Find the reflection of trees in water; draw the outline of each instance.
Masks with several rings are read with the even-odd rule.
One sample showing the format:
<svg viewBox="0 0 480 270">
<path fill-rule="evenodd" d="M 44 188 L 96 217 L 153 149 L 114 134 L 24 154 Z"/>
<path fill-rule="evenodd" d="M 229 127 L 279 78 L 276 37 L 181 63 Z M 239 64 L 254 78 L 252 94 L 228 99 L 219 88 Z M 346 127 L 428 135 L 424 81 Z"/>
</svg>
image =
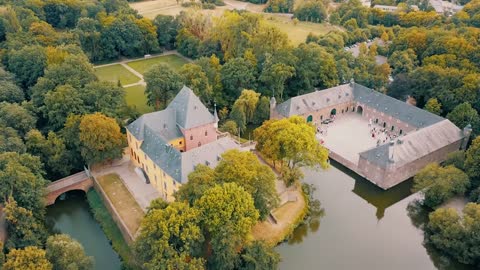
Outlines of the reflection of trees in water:
<svg viewBox="0 0 480 270">
<path fill-rule="evenodd" d="M 431 210 L 423 205 L 420 200 L 417 199 L 409 203 L 407 207 L 407 213 L 410 218 L 413 225 L 417 228 L 423 231 L 424 235 L 424 240 L 423 244 L 429 256 L 435 267 L 439 270 L 474 270 L 475 268 L 470 266 L 459 263 L 457 261 L 438 250 L 435 247 L 428 243 L 427 237 L 425 233 L 425 227 L 428 222 L 428 216 Z"/>
<path fill-rule="evenodd" d="M 288 241 L 289 245 L 301 243 L 303 239 L 307 237 L 309 233 L 313 233 L 319 230 L 320 226 L 320 221 L 323 216 L 325 216 L 325 210 L 321 207 L 321 203 L 318 199 L 314 199 L 313 193 L 314 193 L 316 189 L 314 185 L 302 184 L 302 188 L 304 192 L 309 198 L 309 208 L 305 219 L 302 224 L 297 227 L 293 232 Z"/>
</svg>

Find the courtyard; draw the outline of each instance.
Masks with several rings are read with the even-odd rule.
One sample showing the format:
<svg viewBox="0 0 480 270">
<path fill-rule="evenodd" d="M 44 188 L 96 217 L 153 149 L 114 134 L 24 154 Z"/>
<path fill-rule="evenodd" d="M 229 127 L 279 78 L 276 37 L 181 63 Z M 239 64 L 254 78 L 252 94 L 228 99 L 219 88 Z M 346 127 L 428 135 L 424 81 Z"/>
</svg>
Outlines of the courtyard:
<svg viewBox="0 0 480 270">
<path fill-rule="evenodd" d="M 328 124 L 317 124 L 318 129 L 317 138 L 319 141 L 323 141 L 323 145 L 331 151 L 356 164 L 358 164 L 360 153 L 375 147 L 380 140 L 380 144 L 389 143 L 389 138 L 384 132 L 378 132 L 382 127 L 373 123 L 369 127 L 369 121 L 370 120 L 355 112 L 349 112 L 335 118 L 335 120 Z M 372 130 L 375 127 L 375 137 L 372 137 Z"/>
</svg>

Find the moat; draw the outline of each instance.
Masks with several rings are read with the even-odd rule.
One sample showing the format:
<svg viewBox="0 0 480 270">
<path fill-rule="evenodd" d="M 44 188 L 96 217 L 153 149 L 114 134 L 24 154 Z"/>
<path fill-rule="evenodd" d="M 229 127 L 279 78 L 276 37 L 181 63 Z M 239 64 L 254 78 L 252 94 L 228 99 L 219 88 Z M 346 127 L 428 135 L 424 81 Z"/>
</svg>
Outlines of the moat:
<svg viewBox="0 0 480 270">
<path fill-rule="evenodd" d="M 305 182 L 316 185 L 314 197 L 320 200 L 325 213 L 318 223 L 298 227 L 291 240 L 276 247 L 282 258 L 279 269 L 350 269 L 365 270 L 388 269 L 392 270 L 417 269 L 426 270 L 430 269 L 453 270 L 474 270 L 451 262 L 423 246 L 423 231 L 414 225 L 418 220 L 410 218 L 407 205 L 419 196 L 410 192 L 412 182 L 408 181 L 388 191 L 383 191 L 369 182 L 344 169 L 341 165 L 334 164 L 327 171 L 305 171 Z M 54 228 L 75 238 L 83 244 L 88 255 L 95 257 L 96 265 L 95 269 L 121 270 L 119 257 L 113 250 L 103 232 L 93 217 L 82 193 L 74 196 L 68 196 L 65 201 L 57 201 L 54 206 L 49 207 L 47 213 L 49 220 L 54 223 Z"/>
</svg>

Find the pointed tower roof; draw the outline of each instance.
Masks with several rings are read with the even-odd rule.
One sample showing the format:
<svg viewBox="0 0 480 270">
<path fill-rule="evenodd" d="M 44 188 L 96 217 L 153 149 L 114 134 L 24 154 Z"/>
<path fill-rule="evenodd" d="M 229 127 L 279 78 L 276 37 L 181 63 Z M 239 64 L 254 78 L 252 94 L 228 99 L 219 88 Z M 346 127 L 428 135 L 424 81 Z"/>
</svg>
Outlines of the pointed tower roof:
<svg viewBox="0 0 480 270">
<path fill-rule="evenodd" d="M 216 102 L 214 105 L 214 118 L 215 122 L 218 122 L 219 120 L 218 113 L 217 115 Z"/>
<path fill-rule="evenodd" d="M 215 117 L 208 110 L 190 88 L 183 86 L 183 87 L 176 96 L 170 103 L 166 108 L 175 110 L 176 116 L 176 121 L 179 126 L 184 129 L 188 129 L 207 124 L 215 122 Z"/>
</svg>

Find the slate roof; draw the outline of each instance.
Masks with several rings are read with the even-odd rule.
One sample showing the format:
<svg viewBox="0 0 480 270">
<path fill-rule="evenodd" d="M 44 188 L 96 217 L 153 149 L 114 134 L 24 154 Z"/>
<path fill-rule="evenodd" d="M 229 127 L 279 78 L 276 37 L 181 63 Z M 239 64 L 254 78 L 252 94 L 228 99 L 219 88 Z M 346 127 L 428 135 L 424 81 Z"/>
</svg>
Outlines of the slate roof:
<svg viewBox="0 0 480 270">
<path fill-rule="evenodd" d="M 422 128 L 433 124 L 442 121 L 444 118 L 426 111 L 402 101 L 396 99 L 364 86 L 354 83 L 353 91 L 354 99 L 355 101 L 360 102 L 378 111 L 382 112 L 410 125 L 418 128 Z"/>
<path fill-rule="evenodd" d="M 127 128 L 132 135 L 139 140 L 144 140 L 145 127 L 147 126 L 154 132 L 161 136 L 164 140 L 169 141 L 173 139 L 178 138 L 182 136 L 182 134 L 176 123 L 176 114 L 174 109 L 167 109 L 160 111 L 145 114 L 140 117 L 134 122 L 127 126 Z"/>
<path fill-rule="evenodd" d="M 420 128 L 428 126 L 443 120 L 443 118 L 429 112 L 408 104 L 404 102 L 383 94 L 379 92 L 356 83 L 349 83 L 331 88 L 310 93 L 292 98 L 276 106 L 277 112 L 286 117 L 294 115 L 304 114 L 327 107 L 351 101 L 355 101 L 359 102 L 402 121 L 414 127 Z"/>
<path fill-rule="evenodd" d="M 184 86 L 180 91 L 167 107 L 167 109 L 173 109 L 176 113 L 176 121 L 179 126 L 184 129 L 188 129 L 215 122 L 215 117 L 208 110 L 190 88 Z"/>
<path fill-rule="evenodd" d="M 389 144 L 385 144 L 360 153 L 360 156 L 381 167 L 385 167 L 390 164 L 400 167 L 410 162 L 412 162 L 420 158 L 445 146 L 462 139 L 463 135 L 460 129 L 447 119 L 444 120 L 401 137 L 394 141 L 393 147 L 389 147 Z"/>
<path fill-rule="evenodd" d="M 304 114 L 313 111 L 321 109 L 325 107 L 331 106 L 354 100 L 353 99 L 353 93 L 352 89 L 349 84 L 345 84 L 331 88 L 317 91 L 299 96 L 293 97 L 286 101 L 276 106 L 276 110 L 283 116 L 288 117 L 295 115 Z"/>
</svg>

